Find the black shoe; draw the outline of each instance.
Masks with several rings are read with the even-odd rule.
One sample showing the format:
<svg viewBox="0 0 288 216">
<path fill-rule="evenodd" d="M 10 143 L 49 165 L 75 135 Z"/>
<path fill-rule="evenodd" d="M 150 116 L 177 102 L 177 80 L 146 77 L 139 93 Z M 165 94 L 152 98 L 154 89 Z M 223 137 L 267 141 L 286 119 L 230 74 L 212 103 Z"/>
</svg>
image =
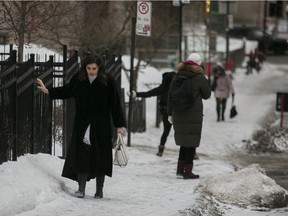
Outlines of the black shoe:
<svg viewBox="0 0 288 216">
<path fill-rule="evenodd" d="M 95 199 L 99 199 L 103 198 L 103 192 L 96 192 L 94 196 Z"/>
<path fill-rule="evenodd" d="M 200 176 L 191 172 L 192 173 L 190 173 L 187 175 L 183 175 L 183 179 L 198 179 Z"/>
<path fill-rule="evenodd" d="M 78 191 L 75 192 L 75 196 L 79 198 L 84 198 L 85 197 L 85 193 L 78 190 Z"/>
</svg>

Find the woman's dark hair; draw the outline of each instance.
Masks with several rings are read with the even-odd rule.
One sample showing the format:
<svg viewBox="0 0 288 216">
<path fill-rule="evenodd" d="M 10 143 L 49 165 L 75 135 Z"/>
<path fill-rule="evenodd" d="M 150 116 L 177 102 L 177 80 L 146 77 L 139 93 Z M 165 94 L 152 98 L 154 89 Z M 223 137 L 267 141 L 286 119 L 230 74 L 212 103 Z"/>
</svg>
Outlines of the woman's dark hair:
<svg viewBox="0 0 288 216">
<path fill-rule="evenodd" d="M 88 55 L 81 63 L 81 67 L 79 71 L 79 80 L 84 80 L 88 79 L 87 70 L 86 72 L 86 67 L 88 64 L 92 64 L 94 63 L 99 67 L 97 77 L 99 77 L 100 82 L 101 82 L 106 85 L 107 85 L 107 76 L 105 73 L 105 69 L 104 64 L 101 57 L 97 55 Z"/>
</svg>

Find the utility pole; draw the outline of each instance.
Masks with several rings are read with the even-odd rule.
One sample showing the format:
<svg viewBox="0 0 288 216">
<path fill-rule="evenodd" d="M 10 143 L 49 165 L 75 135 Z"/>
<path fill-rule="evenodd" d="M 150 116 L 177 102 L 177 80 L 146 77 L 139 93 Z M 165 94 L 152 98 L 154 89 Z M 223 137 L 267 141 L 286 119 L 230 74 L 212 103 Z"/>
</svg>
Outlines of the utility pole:
<svg viewBox="0 0 288 216">
<path fill-rule="evenodd" d="M 226 25 L 226 70 L 227 68 L 230 53 L 229 55 L 229 22 L 230 6 L 230 1 L 226 1 L 226 17 L 227 15 L 226 20 L 227 18 Z"/>
<path fill-rule="evenodd" d="M 172 3 L 173 1 L 173 6 L 177 6 L 178 7 L 179 5 L 179 30 L 178 28 L 179 33 L 178 44 L 178 48 L 179 62 L 183 61 L 182 60 L 182 45 L 183 29 L 183 7 L 185 4 L 189 4 L 190 2 L 190 0 L 173 0 Z"/>
<path fill-rule="evenodd" d="M 180 0 L 179 11 L 179 46 L 178 44 L 179 48 L 178 46 L 179 52 L 179 62 L 182 62 L 182 27 L 183 29 L 182 21 L 183 5 L 182 1 Z"/>
<path fill-rule="evenodd" d="M 131 48 L 130 53 L 131 51 L 130 66 L 130 86 L 129 90 L 130 92 L 129 101 L 128 120 L 128 131 L 127 146 L 131 147 L 131 131 L 132 127 L 133 109 L 133 103 L 134 99 L 133 99 L 132 95 L 134 80 L 134 72 L 135 74 L 134 67 L 134 62 L 135 44 L 135 36 L 136 22 L 136 18 L 134 15 L 131 19 Z"/>
<path fill-rule="evenodd" d="M 268 43 L 267 32 L 266 34 L 267 30 L 267 0 L 265 0 L 264 3 L 264 8 L 263 23 L 263 53 L 266 54 L 267 48 L 267 41 Z"/>
</svg>

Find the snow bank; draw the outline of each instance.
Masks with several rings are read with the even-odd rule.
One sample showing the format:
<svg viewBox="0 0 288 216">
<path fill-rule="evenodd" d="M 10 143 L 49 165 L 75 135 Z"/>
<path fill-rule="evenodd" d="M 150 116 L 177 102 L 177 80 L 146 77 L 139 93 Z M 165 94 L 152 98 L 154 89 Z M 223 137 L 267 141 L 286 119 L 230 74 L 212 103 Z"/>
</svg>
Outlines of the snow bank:
<svg viewBox="0 0 288 216">
<path fill-rule="evenodd" d="M 61 180 L 61 173 L 59 173 L 59 169 L 55 169 L 55 168 L 63 165 L 63 161 L 57 157 L 54 157 L 50 155 L 42 154 L 32 155 L 27 153 L 27 155 L 19 157 L 17 162 L 13 161 L 8 161 L 0 166 L 0 185 L 3 185 L 0 188 L 0 198 L 1 208 L 0 215 L 13 215 L 33 209 L 38 205 L 42 203 L 46 203 L 56 198 L 61 190 L 63 178 Z"/>
<path fill-rule="evenodd" d="M 220 202 L 228 204 L 231 204 L 243 207 L 251 206 L 260 207 L 275 208 L 286 207 L 288 203 L 288 193 L 285 189 L 280 186 L 272 179 L 265 174 L 265 170 L 261 168 L 258 164 L 253 164 L 234 173 L 228 174 L 223 174 L 212 177 L 205 181 L 200 183 L 196 189 L 200 192 L 213 197 Z"/>
</svg>

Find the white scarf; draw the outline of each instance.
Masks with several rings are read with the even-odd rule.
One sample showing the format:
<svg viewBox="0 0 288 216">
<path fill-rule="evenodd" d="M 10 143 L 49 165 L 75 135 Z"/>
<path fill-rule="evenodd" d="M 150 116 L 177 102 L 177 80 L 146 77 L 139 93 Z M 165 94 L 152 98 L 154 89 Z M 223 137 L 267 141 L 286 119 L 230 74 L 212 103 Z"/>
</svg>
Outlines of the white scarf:
<svg viewBox="0 0 288 216">
<path fill-rule="evenodd" d="M 90 124 L 89 124 L 86 130 L 83 140 L 84 143 L 88 145 L 91 145 L 90 138 Z M 88 75 L 88 78 L 91 85 L 92 83 L 95 79 L 96 79 L 97 75 L 96 76 L 92 76 Z"/>
</svg>

